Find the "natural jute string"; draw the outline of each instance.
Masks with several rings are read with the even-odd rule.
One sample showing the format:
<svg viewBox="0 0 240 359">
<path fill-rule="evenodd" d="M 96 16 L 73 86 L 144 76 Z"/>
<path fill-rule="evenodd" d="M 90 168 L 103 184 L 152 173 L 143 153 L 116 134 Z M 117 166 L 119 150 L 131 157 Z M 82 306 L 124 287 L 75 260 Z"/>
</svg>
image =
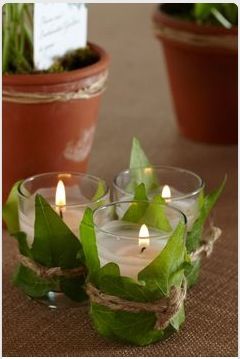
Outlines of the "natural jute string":
<svg viewBox="0 0 240 359">
<path fill-rule="evenodd" d="M 195 252 L 191 253 L 191 259 L 192 261 L 196 261 L 198 259 L 203 255 L 210 256 L 213 250 L 214 244 L 219 237 L 221 236 L 222 232 L 222 231 L 220 228 L 216 227 L 212 224 L 211 223 L 209 231 L 204 235 L 202 242 L 202 244 Z"/>
<path fill-rule="evenodd" d="M 56 101 L 60 102 L 64 102 L 72 100 L 85 99 L 89 99 L 96 96 L 100 95 L 105 89 L 108 76 L 108 72 L 105 71 L 97 77 L 96 81 L 90 85 L 79 89 L 75 91 L 50 93 L 40 93 L 22 92 L 3 90 L 2 95 L 3 101 L 24 104 L 35 104 L 56 102 Z"/>
<path fill-rule="evenodd" d="M 171 40 L 184 43 L 198 47 L 208 47 L 223 48 L 235 50 L 237 51 L 237 36 L 231 35 L 223 35 L 219 36 L 209 35 L 198 34 L 190 32 L 177 30 L 177 29 L 170 28 L 166 26 L 154 24 L 154 32 L 157 37 L 165 38 Z"/>
<path fill-rule="evenodd" d="M 42 265 L 36 262 L 30 258 L 22 255 L 19 255 L 19 260 L 22 265 L 28 268 L 36 273 L 39 277 L 47 279 L 50 278 L 57 277 L 55 276 L 74 277 L 86 274 L 86 270 L 85 267 L 81 266 L 76 268 L 68 269 L 63 269 L 60 267 L 55 267 L 49 268 Z"/>
<path fill-rule="evenodd" d="M 117 297 L 112 295 L 106 294 L 102 292 L 90 283 L 88 283 L 86 287 L 86 291 L 90 298 L 92 302 L 98 304 L 103 305 L 114 311 L 125 311 L 134 313 L 145 312 L 154 312 L 157 318 L 155 325 L 155 329 L 159 330 L 163 330 L 168 326 L 171 319 L 179 310 L 186 296 L 187 288 L 187 284 L 186 279 L 184 279 L 181 288 L 172 287 L 168 298 L 164 297 L 154 302 L 137 302 L 131 301 Z"/>
</svg>

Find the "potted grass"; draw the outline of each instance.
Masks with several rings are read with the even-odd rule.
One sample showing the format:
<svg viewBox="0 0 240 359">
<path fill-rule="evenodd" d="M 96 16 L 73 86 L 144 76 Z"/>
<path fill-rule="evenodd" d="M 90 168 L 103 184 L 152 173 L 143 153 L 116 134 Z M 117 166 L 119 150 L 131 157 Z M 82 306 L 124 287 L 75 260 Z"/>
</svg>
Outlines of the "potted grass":
<svg viewBox="0 0 240 359">
<path fill-rule="evenodd" d="M 238 18 L 236 5 L 227 3 L 222 4 L 210 3 L 197 3 L 193 4 L 160 4 L 154 14 L 153 19 L 156 35 L 162 44 L 166 61 L 172 95 L 179 127 L 182 134 L 193 140 L 209 143 L 232 144 L 237 142 L 237 38 L 237 24 Z"/>
<path fill-rule="evenodd" d="M 28 177 L 34 174 L 52 171 L 85 171 L 92 144 L 99 108 L 101 95 L 105 87 L 109 62 L 109 57 L 105 50 L 92 43 L 88 43 L 86 48 L 80 49 L 66 53 L 63 58 L 57 59 L 49 69 L 42 71 L 36 71 L 33 62 L 33 4 L 21 4 L 14 3 L 3 5 L 3 50 L 2 54 L 3 84 L 3 200 L 5 200 L 11 187 L 16 180 Z"/>
</svg>

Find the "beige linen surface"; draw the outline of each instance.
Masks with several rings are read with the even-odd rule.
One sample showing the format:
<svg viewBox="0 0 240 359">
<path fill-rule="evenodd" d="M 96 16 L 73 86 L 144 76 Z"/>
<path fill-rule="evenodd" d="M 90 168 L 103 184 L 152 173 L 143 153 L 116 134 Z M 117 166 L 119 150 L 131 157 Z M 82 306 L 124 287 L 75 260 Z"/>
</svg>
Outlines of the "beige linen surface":
<svg viewBox="0 0 240 359">
<path fill-rule="evenodd" d="M 223 178 L 224 174 L 228 173 L 228 181 L 225 191 L 216 208 L 215 221 L 223 230 L 223 234 L 216 244 L 211 259 L 203 261 L 200 282 L 188 294 L 186 304 L 187 317 L 185 325 L 179 333 L 162 342 L 142 348 L 108 341 L 101 337 L 92 329 L 87 313 L 87 308 L 52 311 L 26 298 L 21 291 L 11 286 L 10 277 L 16 264 L 16 241 L 4 233 L 3 242 L 3 352 L 4 356 L 237 356 L 237 148 L 233 146 L 212 146 L 192 142 L 181 137 L 178 132 L 174 122 L 174 114 L 171 103 L 163 58 L 158 42 L 153 38 L 151 30 L 151 16 L 154 5 L 139 4 L 135 5 L 122 4 L 102 5 L 89 5 L 89 39 L 106 48 L 112 58 L 108 88 L 104 96 L 100 116 L 89 167 L 89 172 L 107 179 L 109 184 L 116 173 L 127 167 L 132 136 L 139 137 L 152 162 L 156 164 L 164 164 L 183 167 L 194 171 L 202 176 L 206 182 L 209 190 L 218 185 Z"/>
</svg>

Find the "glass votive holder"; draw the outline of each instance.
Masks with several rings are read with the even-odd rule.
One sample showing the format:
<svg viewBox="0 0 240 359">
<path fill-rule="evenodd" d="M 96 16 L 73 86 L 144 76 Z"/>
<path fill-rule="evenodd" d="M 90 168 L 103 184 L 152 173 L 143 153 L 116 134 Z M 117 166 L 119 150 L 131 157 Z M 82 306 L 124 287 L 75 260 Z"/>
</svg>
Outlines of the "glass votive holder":
<svg viewBox="0 0 240 359">
<path fill-rule="evenodd" d="M 172 233 L 182 219 L 185 225 L 187 222 L 185 215 L 180 211 L 169 206 L 156 203 L 151 203 L 151 211 L 155 212 L 159 209 L 167 222 L 160 228 L 158 228 L 151 217 L 149 217 L 147 210 L 140 221 L 129 221 L 125 215 L 129 208 L 138 207 L 143 207 L 148 205 L 148 201 L 119 201 L 100 207 L 94 211 L 94 221 L 96 233 L 96 238 L 98 251 L 100 262 L 102 266 L 110 262 L 118 264 L 120 268 L 121 275 L 131 277 L 136 279 L 138 273 L 154 259 L 163 249 Z"/>
<path fill-rule="evenodd" d="M 19 256 L 20 266 L 15 276 L 14 284 L 18 286 L 31 298 L 46 305 L 50 308 L 72 307 L 81 305 L 85 302 L 87 297 L 84 290 L 84 286 L 86 275 L 86 269 L 84 264 L 78 257 L 81 246 L 79 239 L 79 226 L 86 207 L 90 207 L 93 209 L 101 205 L 109 203 L 109 190 L 104 180 L 87 174 L 75 173 L 45 173 L 28 178 L 21 182 L 18 188 L 18 203 L 19 223 L 20 231 L 25 233 L 27 244 L 30 249 L 29 251 L 24 250 L 24 256 L 19 246 L 21 254 Z M 37 259 L 33 256 L 33 250 L 34 244 L 36 194 L 40 194 L 47 202 L 42 202 L 46 212 L 48 207 L 55 217 L 54 210 L 60 216 L 73 234 L 69 240 L 69 231 L 58 229 L 62 233 L 55 231 L 55 237 L 60 233 L 61 239 L 61 248 L 57 247 L 58 238 L 50 239 L 48 254 L 57 265 L 44 265 L 46 258 L 41 257 L 40 252 L 46 257 L 46 251 L 43 249 L 38 250 Z M 61 268 L 61 263 L 63 256 L 69 265 L 64 264 Z M 66 242 L 71 239 L 71 249 L 67 246 Z M 46 236 L 49 236 L 48 231 L 50 230 L 46 224 Z M 40 228 L 41 235 L 44 236 L 44 228 Z M 67 248 L 66 253 L 63 253 L 63 248 Z M 71 264 L 69 258 L 74 258 Z M 46 223 L 51 227 L 51 222 Z M 54 219 L 55 225 L 56 227 L 56 219 Z M 20 247 L 22 242 L 19 242 Z"/>
<path fill-rule="evenodd" d="M 29 244 L 33 242 L 34 234 L 35 206 L 35 198 L 36 194 L 41 194 L 52 207 L 59 213 L 59 207 L 57 203 L 57 187 L 60 180 L 63 184 L 65 194 L 59 195 L 64 197 L 65 202 L 62 206 L 62 210 L 61 214 L 63 220 L 75 235 L 79 238 L 79 227 L 84 211 L 86 207 L 96 208 L 100 205 L 107 204 L 109 201 L 109 189 L 105 181 L 97 177 L 88 174 L 80 173 L 45 173 L 30 177 L 23 181 L 18 188 L 19 214 L 19 220 L 20 230 L 27 234 L 27 239 Z"/>
<path fill-rule="evenodd" d="M 93 224 L 95 232 L 96 244 L 100 266 L 98 273 L 91 275 L 86 285 L 91 305 L 90 313 L 96 330 L 104 336 L 137 345 L 146 345 L 164 338 L 180 327 L 184 320 L 184 300 L 186 292 L 186 285 L 183 267 L 185 258 L 186 217 L 182 212 L 167 205 L 149 201 L 121 201 L 100 207 L 93 212 Z M 86 241 L 90 240 L 90 236 L 86 236 Z"/>
<path fill-rule="evenodd" d="M 149 198 L 152 198 L 154 195 L 159 194 L 163 197 L 167 203 L 183 212 L 187 218 L 187 227 L 189 232 L 199 215 L 199 197 L 201 192 L 204 187 L 204 183 L 200 176 L 188 170 L 175 167 L 165 166 L 152 166 L 150 167 L 140 168 L 124 170 L 116 176 L 113 182 L 113 195 L 115 201 L 131 199 L 133 197 L 136 186 L 141 183 L 145 183 Z"/>
</svg>

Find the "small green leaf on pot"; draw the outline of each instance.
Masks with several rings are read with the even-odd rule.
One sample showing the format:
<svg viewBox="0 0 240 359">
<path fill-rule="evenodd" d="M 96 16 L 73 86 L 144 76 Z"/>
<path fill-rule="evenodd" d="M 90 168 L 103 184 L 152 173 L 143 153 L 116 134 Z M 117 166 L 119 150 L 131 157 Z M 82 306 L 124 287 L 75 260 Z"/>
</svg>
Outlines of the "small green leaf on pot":
<svg viewBox="0 0 240 359">
<path fill-rule="evenodd" d="M 205 19 L 210 15 L 212 10 L 216 4 L 204 3 L 196 3 L 194 6 L 194 12 L 195 18 L 201 21 Z"/>
<path fill-rule="evenodd" d="M 4 203 L 2 211 L 3 213 L 3 219 L 6 225 L 9 232 L 9 233 L 13 233 L 19 231 L 19 226 L 18 205 L 18 188 L 22 181 L 17 181 L 14 185 L 11 190 L 7 200 L 5 204 Z"/>
<path fill-rule="evenodd" d="M 193 252 L 194 251 L 199 247 L 205 222 L 206 221 L 209 214 L 216 203 L 222 192 L 224 188 L 226 183 L 227 178 L 226 175 L 223 181 L 219 187 L 211 193 L 207 195 L 206 194 L 201 202 L 202 205 L 200 209 L 200 214 L 197 220 L 195 221 L 191 230 L 192 231 L 188 233 L 187 238 L 186 244 L 188 252 L 189 253 Z"/>
<path fill-rule="evenodd" d="M 97 250 L 95 230 L 93 220 L 93 211 L 89 208 L 88 207 L 85 211 L 83 218 L 80 225 L 80 239 L 82 244 L 83 250 L 85 257 L 85 263 L 88 269 L 89 277 L 92 280 L 100 268 L 100 263 Z"/>
<path fill-rule="evenodd" d="M 155 286 L 162 290 L 164 295 L 169 295 L 170 285 L 169 280 L 170 276 L 181 268 L 185 260 L 185 225 L 181 222 L 180 222 L 174 232 L 168 240 L 166 245 L 158 256 L 146 267 L 138 274 L 138 279 L 146 282 L 146 285 L 151 282 L 151 286 Z"/>
<path fill-rule="evenodd" d="M 49 267 L 58 267 L 71 269 L 81 265 L 81 261 L 77 258 L 77 254 L 81 248 L 81 244 L 78 239 L 55 211 L 41 195 L 37 194 L 35 200 L 35 215 L 34 236 L 34 240 L 32 246 L 32 253 L 34 260 L 43 265 Z"/>
<path fill-rule="evenodd" d="M 19 287 L 28 295 L 32 297 L 41 297 L 45 295 L 50 291 L 54 290 L 57 287 L 58 281 L 53 279 L 45 279 L 41 278 L 34 273 L 33 271 L 26 267 L 20 264 L 20 265 L 15 274 L 13 278 L 13 284 L 18 287 Z"/>
</svg>

